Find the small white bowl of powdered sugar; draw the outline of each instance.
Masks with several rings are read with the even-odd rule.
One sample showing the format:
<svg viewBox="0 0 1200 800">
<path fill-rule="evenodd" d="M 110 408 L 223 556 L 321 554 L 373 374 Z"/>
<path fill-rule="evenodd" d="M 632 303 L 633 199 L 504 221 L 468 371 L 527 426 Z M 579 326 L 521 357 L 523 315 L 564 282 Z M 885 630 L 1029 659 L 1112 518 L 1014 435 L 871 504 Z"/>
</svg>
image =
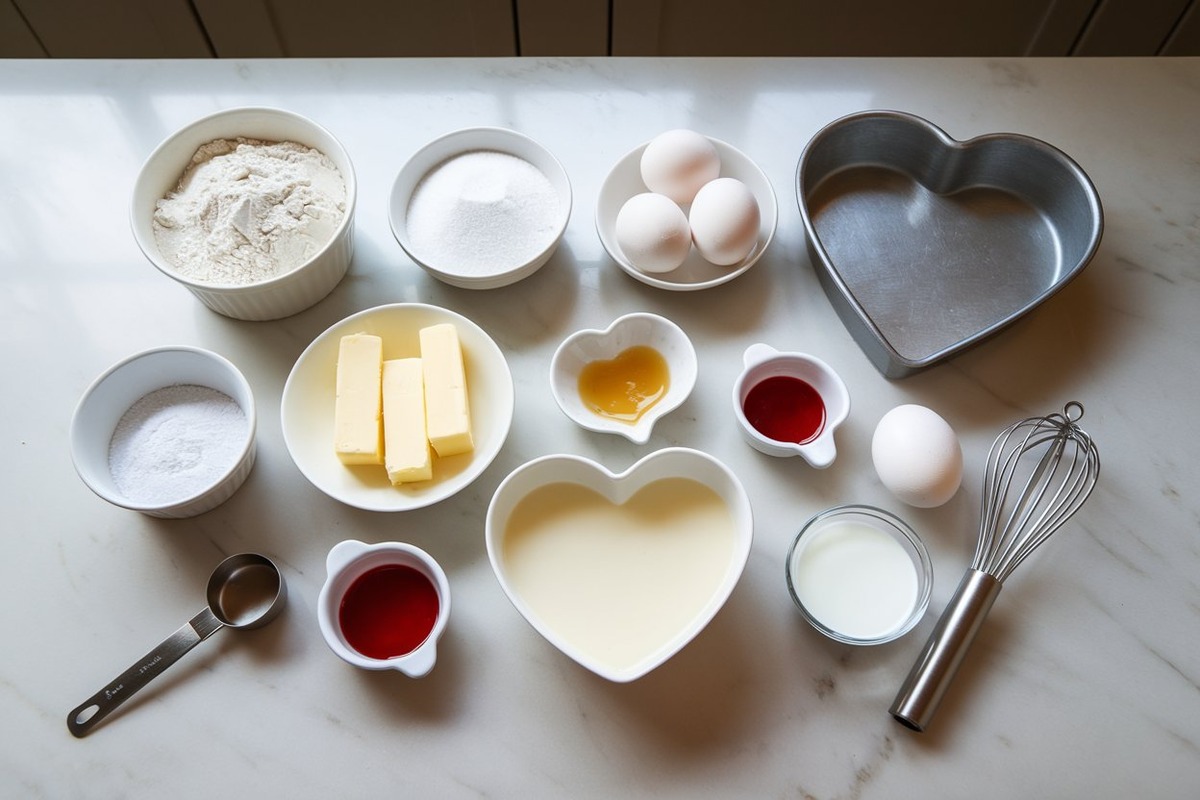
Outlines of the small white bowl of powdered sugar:
<svg viewBox="0 0 1200 800">
<path fill-rule="evenodd" d="M 240 371 L 228 360 L 211 351 L 187 346 L 166 346 L 143 351 L 120 361 L 99 376 L 83 394 L 72 417 L 69 439 L 76 472 L 96 495 L 115 505 L 157 517 L 172 518 L 192 517 L 210 510 L 228 500 L 243 483 L 254 465 L 256 446 L 256 408 L 250 386 Z"/>
<path fill-rule="evenodd" d="M 552 257 L 564 234 L 571 211 L 572 195 L 569 179 L 560 162 L 543 146 L 521 133 L 504 128 L 484 127 L 458 130 L 439 137 L 415 153 L 399 172 L 390 194 L 389 219 L 394 236 L 410 258 L 433 277 L 460 288 L 487 289 L 503 287 L 532 275 Z"/>
<path fill-rule="evenodd" d="M 209 115 L 179 130 L 159 145 L 145 162 L 134 187 L 130 220 L 138 247 L 159 270 L 186 287 L 207 306 L 224 315 L 244 320 L 269 320 L 297 314 L 325 297 L 343 278 L 351 262 L 356 186 L 354 170 L 345 149 L 325 128 L 298 114 L 274 108 L 235 108 Z"/>
</svg>

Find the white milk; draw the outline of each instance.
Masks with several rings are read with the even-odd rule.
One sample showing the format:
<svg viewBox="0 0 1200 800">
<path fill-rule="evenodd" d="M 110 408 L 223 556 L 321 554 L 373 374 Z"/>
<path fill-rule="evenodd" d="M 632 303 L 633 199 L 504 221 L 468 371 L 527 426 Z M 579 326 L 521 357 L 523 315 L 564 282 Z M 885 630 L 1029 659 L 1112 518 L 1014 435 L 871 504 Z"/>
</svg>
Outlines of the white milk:
<svg viewBox="0 0 1200 800">
<path fill-rule="evenodd" d="M 632 667 L 675 641 L 710 605 L 730 566 L 736 542 L 735 520 L 723 500 L 709 487 L 690 479 L 670 478 L 650 483 L 623 505 L 617 507 L 588 487 L 567 483 L 551 484 L 534 490 L 517 504 L 507 523 L 502 549 L 506 580 L 533 614 L 568 647 L 615 670 Z"/>
<path fill-rule="evenodd" d="M 901 625 L 913 610 L 918 594 L 918 576 L 916 568 L 902 545 L 885 532 L 860 522 L 834 522 L 817 532 L 807 544 L 797 548 L 789 565 L 796 594 L 809 614 L 828 628 L 849 637 L 864 639 L 874 639 L 886 635 Z"/>
</svg>

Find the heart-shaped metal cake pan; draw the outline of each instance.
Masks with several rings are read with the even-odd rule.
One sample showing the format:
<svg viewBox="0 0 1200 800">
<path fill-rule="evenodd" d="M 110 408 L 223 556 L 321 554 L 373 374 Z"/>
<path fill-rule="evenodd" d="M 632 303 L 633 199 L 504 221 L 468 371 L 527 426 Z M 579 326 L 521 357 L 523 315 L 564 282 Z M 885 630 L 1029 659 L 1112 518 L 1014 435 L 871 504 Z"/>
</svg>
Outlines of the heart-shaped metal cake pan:
<svg viewBox="0 0 1200 800">
<path fill-rule="evenodd" d="M 925 119 L 895 111 L 868 111 L 837 119 L 819 131 L 807 145 L 797 166 L 797 197 L 813 265 L 840 318 L 873 364 L 888 378 L 902 378 L 957 354 L 991 336 L 1051 297 L 1086 266 L 1099 246 L 1103 225 L 1102 205 L 1089 177 L 1069 156 L 1043 141 L 1019 134 L 995 133 L 959 142 Z"/>
</svg>

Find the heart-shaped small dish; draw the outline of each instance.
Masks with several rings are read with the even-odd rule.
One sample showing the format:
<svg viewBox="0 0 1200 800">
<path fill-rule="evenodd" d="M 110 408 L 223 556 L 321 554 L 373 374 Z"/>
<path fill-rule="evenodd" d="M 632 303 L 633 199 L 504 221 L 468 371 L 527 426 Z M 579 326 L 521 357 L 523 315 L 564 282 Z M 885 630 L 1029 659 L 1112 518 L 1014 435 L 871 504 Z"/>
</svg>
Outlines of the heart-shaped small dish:
<svg viewBox="0 0 1200 800">
<path fill-rule="evenodd" d="M 661 665 L 691 641 L 721 609 L 743 572 L 752 541 L 753 523 L 748 495 L 732 471 L 710 455 L 686 448 L 665 448 L 646 457 L 617 475 L 589 459 L 571 455 L 552 455 L 533 460 L 515 470 L 498 486 L 487 511 L 485 535 L 489 558 L 499 583 L 515 607 L 544 638 L 576 662 L 612 682 L 631 682 Z"/>
<path fill-rule="evenodd" d="M 844 117 L 826 126 L 807 144 L 797 167 L 797 198 L 806 231 L 810 258 L 835 309 L 871 362 L 888 378 L 904 377 L 955 355 L 1000 331 L 1051 297 L 1087 265 L 1099 245 L 1103 227 L 1102 205 L 1090 179 L 1071 158 L 1047 143 L 1024 135 L 996 133 L 960 142 L 922 118 L 894 111 L 870 111 Z"/>
<path fill-rule="evenodd" d="M 618 318 L 605 330 L 589 329 L 576 332 L 563 341 L 551 359 L 551 389 L 555 400 L 566 415 L 585 429 L 624 436 L 637 444 L 647 443 L 656 422 L 683 403 L 691 393 L 697 378 L 697 358 L 693 345 L 682 329 L 666 318 L 651 313 L 632 313 Z M 599 414 L 587 404 L 581 394 L 581 375 L 591 365 L 611 364 L 618 369 L 617 359 L 637 347 L 649 347 L 661 356 L 667 368 L 667 385 L 662 396 L 634 420 L 628 421 Z"/>
</svg>

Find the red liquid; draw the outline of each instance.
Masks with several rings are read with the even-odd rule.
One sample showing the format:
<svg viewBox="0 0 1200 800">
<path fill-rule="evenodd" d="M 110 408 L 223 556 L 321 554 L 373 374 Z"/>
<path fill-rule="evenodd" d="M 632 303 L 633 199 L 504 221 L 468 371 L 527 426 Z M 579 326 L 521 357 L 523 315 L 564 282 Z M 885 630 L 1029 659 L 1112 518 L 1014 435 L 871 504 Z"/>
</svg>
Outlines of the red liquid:
<svg viewBox="0 0 1200 800">
<path fill-rule="evenodd" d="M 743 405 L 743 409 L 747 419 L 758 432 L 775 441 L 805 444 L 818 436 L 824 427 L 826 415 L 824 403 L 819 393 L 808 382 L 789 376 L 772 376 L 756 384 L 747 395 Z"/>
<path fill-rule="evenodd" d="M 439 602 L 436 588 L 426 576 L 412 567 L 400 565 L 384 565 L 370 570 L 357 578 L 344 595 L 339 612 L 339 623 L 346 641 L 353 649 L 370 658 L 386 659 L 410 653 L 422 644 L 432 630 L 438 616 Z"/>
</svg>

